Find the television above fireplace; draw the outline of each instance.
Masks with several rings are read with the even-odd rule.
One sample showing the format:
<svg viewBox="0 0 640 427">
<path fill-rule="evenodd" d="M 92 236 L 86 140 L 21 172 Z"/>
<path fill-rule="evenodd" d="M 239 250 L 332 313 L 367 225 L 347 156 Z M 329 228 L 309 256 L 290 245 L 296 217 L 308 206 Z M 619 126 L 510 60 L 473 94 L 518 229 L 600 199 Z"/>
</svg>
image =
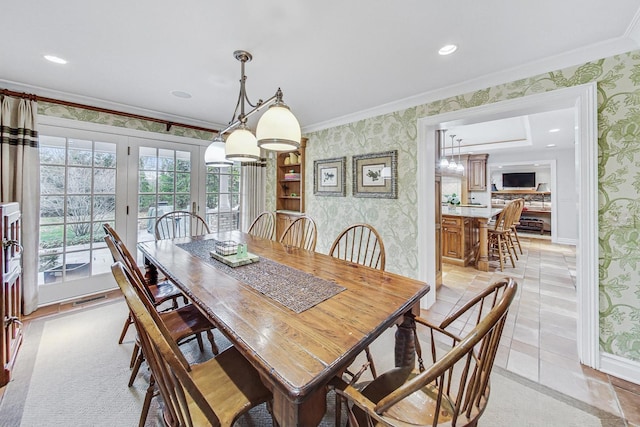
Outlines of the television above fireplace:
<svg viewBox="0 0 640 427">
<path fill-rule="evenodd" d="M 502 173 L 502 188 L 536 188 L 536 176 L 535 172 L 519 172 L 517 173 Z"/>
</svg>

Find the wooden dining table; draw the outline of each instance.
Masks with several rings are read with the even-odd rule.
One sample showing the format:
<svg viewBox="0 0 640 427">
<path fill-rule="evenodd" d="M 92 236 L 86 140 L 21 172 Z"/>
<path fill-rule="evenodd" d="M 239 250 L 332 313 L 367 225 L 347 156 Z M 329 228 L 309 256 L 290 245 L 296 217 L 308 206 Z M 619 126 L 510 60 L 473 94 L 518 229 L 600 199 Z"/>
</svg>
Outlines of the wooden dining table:
<svg viewBox="0 0 640 427">
<path fill-rule="evenodd" d="M 326 412 L 326 395 L 329 382 L 336 375 L 340 375 L 356 356 L 405 314 L 419 308 L 420 299 L 431 290 L 426 283 L 399 275 L 354 264 L 319 253 L 308 251 L 235 231 L 196 237 L 138 243 L 152 278 L 156 269 L 175 283 L 201 310 L 258 371 L 263 381 L 273 391 L 273 416 L 281 426 L 317 426 Z M 206 256 L 206 250 L 223 241 L 247 244 L 247 251 L 260 257 L 250 270 L 243 265 L 232 269 Z M 336 293 L 310 307 L 301 309 L 297 303 L 329 290 Z M 273 278 L 267 277 L 267 273 L 272 276 L 278 272 L 283 274 L 286 283 L 261 291 L 255 289 Z"/>
</svg>

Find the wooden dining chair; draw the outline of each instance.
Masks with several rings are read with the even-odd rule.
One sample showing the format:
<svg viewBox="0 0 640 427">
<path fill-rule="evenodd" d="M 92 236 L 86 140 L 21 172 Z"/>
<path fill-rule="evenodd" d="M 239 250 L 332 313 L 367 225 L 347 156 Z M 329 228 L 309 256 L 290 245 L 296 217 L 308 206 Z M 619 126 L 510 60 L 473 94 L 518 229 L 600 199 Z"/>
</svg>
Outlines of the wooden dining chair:
<svg viewBox="0 0 640 427">
<path fill-rule="evenodd" d="M 165 214 L 158 218 L 155 224 L 155 236 L 156 240 L 169 239 L 191 236 L 198 236 L 211 233 L 205 220 L 197 214 L 186 211 L 172 211 Z"/>
<path fill-rule="evenodd" d="M 272 394 L 263 384 L 259 374 L 235 347 L 231 346 L 215 357 L 204 362 L 190 365 L 172 338 L 170 332 L 156 311 L 148 309 L 132 281 L 133 277 L 127 273 L 123 263 L 116 262 L 112 267 L 112 271 L 130 309 L 144 351 L 146 355 L 154 382 L 163 401 L 163 419 L 168 426 L 230 426 L 243 414 L 255 406 L 272 401 Z"/>
<path fill-rule="evenodd" d="M 284 231 L 280 239 L 280 243 L 291 246 L 299 247 L 300 248 L 311 251 L 315 251 L 317 236 L 317 228 L 313 219 L 307 216 L 301 216 L 292 222 Z"/>
<path fill-rule="evenodd" d="M 187 303 L 187 298 L 174 284 L 169 281 L 160 281 L 155 284 L 149 284 L 145 278 L 141 275 L 141 279 L 151 300 L 155 306 L 159 306 L 169 301 L 171 304 L 170 308 L 174 309 L 178 307 L 179 300 L 181 297 L 185 304 Z M 118 234 L 109 223 L 104 223 L 103 228 L 106 235 L 111 237 L 116 244 L 122 248 L 122 250 L 127 252 L 125 257 L 128 261 L 133 260 L 133 256 L 129 252 Z M 130 314 L 126 320 L 120 335 L 118 343 L 121 345 L 132 322 Z M 136 271 L 141 273 L 138 268 Z"/>
<path fill-rule="evenodd" d="M 183 344 L 195 339 L 201 351 L 204 351 L 202 334 L 206 334 L 214 354 L 219 353 L 212 331 L 216 327 L 191 303 L 178 308 L 159 312 L 159 317 L 165 324 L 173 340 L 178 344 Z M 142 301 L 148 306 L 149 310 L 157 311 L 157 307 L 153 302 L 149 293 L 144 284 L 144 277 L 124 245 L 119 245 L 109 236 L 105 236 L 105 241 L 112 254 L 114 261 L 122 263 L 132 277 L 131 281 L 141 295 Z M 145 356 L 140 350 L 139 342 L 135 343 L 131 360 L 132 371 L 128 385 L 132 386 Z"/>
<path fill-rule="evenodd" d="M 329 251 L 330 256 L 348 261 L 357 264 L 385 271 L 385 248 L 381 237 L 375 228 L 368 224 L 359 223 L 350 226 L 344 229 L 334 241 Z M 357 380 L 365 371 L 368 368 L 375 379 L 377 376 L 375 365 L 369 348 L 367 345 L 365 352 L 367 362 L 356 372 L 349 368 L 344 372 L 353 379 Z M 341 397 L 336 394 L 336 425 L 340 424 L 340 416 L 342 401 Z"/>
<path fill-rule="evenodd" d="M 250 226 L 247 233 L 264 239 L 273 240 L 275 233 L 275 228 L 276 221 L 274 212 L 266 211 L 258 215 L 254 220 Z"/>
<path fill-rule="evenodd" d="M 332 383 L 337 393 L 349 401 L 348 414 L 350 427 L 375 425 L 394 426 L 418 425 L 423 426 L 476 426 L 488 402 L 490 390 L 490 377 L 509 309 L 517 290 L 517 283 L 510 278 L 506 278 L 489 286 L 438 325 L 433 324 L 419 317 L 410 317 L 413 331 L 413 342 L 418 362 L 417 371 L 415 363 L 416 358 L 406 359 L 407 364 L 397 364 L 395 368 L 381 375 L 361 389 L 337 376 Z M 430 364 L 425 368 L 419 336 L 428 337 Z M 415 326 L 426 327 L 426 332 L 417 333 Z M 402 353 L 403 349 L 396 348 L 397 352 Z"/>
<path fill-rule="evenodd" d="M 334 241 L 329 251 L 329 255 L 347 261 L 381 270 L 385 270 L 385 249 L 382 239 L 376 229 L 372 226 L 368 224 L 355 224 L 345 228 Z"/>
</svg>

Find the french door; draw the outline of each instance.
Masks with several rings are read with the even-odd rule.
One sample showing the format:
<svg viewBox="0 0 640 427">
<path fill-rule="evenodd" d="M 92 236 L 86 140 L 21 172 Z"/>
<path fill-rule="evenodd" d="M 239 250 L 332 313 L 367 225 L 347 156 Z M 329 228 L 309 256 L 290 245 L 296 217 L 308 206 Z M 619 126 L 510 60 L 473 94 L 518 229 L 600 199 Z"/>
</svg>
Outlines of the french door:
<svg viewBox="0 0 640 427">
<path fill-rule="evenodd" d="M 127 246 L 134 248 L 137 243 L 155 240 L 155 222 L 163 214 L 177 210 L 187 211 L 202 215 L 204 196 L 199 196 L 199 176 L 204 165 L 200 156 L 200 146 L 181 144 L 177 148 L 176 144 L 140 138 L 130 138 L 130 152 L 128 160 L 128 171 L 135 171 L 134 180 L 129 179 L 130 185 L 135 181 L 135 190 L 128 193 L 127 205 L 129 213 L 127 223 Z M 143 259 L 138 258 L 140 265 Z"/>
<path fill-rule="evenodd" d="M 154 240 L 154 227 L 156 218 L 170 210 L 186 210 L 202 214 L 207 200 L 205 167 L 202 161 L 205 147 L 199 142 L 182 138 L 166 141 L 114 133 L 113 128 L 104 127 L 98 131 L 54 125 L 43 123 L 40 132 L 41 207 L 40 222 L 39 268 L 39 305 L 72 299 L 116 288 L 110 269 L 113 260 L 104 240 L 103 224 L 108 223 L 114 227 L 130 249 L 134 249 L 138 241 Z"/>
<path fill-rule="evenodd" d="M 121 161 L 126 157 L 126 138 L 117 135 L 47 126 L 42 126 L 40 133 L 40 173 L 41 177 L 40 214 L 39 270 L 38 279 L 40 305 L 90 294 L 113 288 L 113 283 L 104 280 L 113 261 L 104 241 L 103 223 L 115 224 L 121 214 L 121 206 L 124 199 L 119 189 L 126 188 L 126 162 Z"/>
</svg>

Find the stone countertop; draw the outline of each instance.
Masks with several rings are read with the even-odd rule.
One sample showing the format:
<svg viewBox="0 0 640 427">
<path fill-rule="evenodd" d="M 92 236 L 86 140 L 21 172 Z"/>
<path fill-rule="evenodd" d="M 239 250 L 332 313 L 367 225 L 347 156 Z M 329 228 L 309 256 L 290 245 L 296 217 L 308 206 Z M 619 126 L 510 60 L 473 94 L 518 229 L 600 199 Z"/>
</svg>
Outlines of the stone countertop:
<svg viewBox="0 0 640 427">
<path fill-rule="evenodd" d="M 442 206 L 442 215 L 445 216 L 463 217 L 476 218 L 482 218 L 489 219 L 499 214 L 504 208 L 474 207 L 460 206 L 458 207 Z"/>
</svg>

